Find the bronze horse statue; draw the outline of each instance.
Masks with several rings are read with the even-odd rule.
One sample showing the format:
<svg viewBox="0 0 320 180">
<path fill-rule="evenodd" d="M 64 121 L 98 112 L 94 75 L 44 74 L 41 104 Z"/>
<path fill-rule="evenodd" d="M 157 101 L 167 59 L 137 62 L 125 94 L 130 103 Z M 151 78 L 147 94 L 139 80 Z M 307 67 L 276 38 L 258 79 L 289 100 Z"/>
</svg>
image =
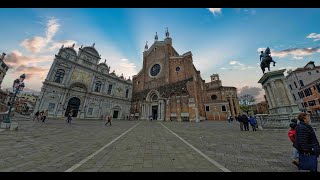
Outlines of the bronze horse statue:
<svg viewBox="0 0 320 180">
<path fill-rule="evenodd" d="M 262 70 L 263 73 L 265 73 L 265 68 L 268 68 L 268 71 L 270 71 L 270 63 L 273 62 L 273 66 L 275 66 L 275 62 L 276 63 L 272 58 L 270 55 L 271 53 L 269 47 L 266 47 L 268 48 L 264 51 L 266 52 L 261 51 L 260 60 L 261 61 L 260 66 Z"/>
</svg>

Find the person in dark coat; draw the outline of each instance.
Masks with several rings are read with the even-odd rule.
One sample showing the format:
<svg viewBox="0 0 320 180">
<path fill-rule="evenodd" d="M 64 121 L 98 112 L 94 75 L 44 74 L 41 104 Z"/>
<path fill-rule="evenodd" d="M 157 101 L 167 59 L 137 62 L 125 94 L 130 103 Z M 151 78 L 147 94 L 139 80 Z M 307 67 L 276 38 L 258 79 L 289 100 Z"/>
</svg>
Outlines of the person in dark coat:
<svg viewBox="0 0 320 180">
<path fill-rule="evenodd" d="M 242 117 L 239 113 L 237 120 L 239 121 L 240 125 L 240 130 L 243 131 L 243 124 Z"/>
<path fill-rule="evenodd" d="M 245 131 L 249 131 L 249 121 L 248 117 L 244 114 L 243 114 L 241 119 L 242 119 Z"/>
<path fill-rule="evenodd" d="M 302 155 L 304 157 L 310 155 L 316 155 L 315 162 L 313 161 L 309 162 L 314 164 L 314 166 L 309 169 L 312 172 L 317 172 L 317 157 L 319 157 L 320 153 L 320 147 L 317 138 L 313 129 L 309 124 L 310 120 L 310 116 L 306 113 L 300 113 L 297 119 L 301 122 L 297 124 L 296 129 L 296 137 L 294 141 L 294 145 L 293 146 L 298 150 L 299 154 L 299 165 L 303 164 L 302 163 L 301 159 Z"/>
</svg>

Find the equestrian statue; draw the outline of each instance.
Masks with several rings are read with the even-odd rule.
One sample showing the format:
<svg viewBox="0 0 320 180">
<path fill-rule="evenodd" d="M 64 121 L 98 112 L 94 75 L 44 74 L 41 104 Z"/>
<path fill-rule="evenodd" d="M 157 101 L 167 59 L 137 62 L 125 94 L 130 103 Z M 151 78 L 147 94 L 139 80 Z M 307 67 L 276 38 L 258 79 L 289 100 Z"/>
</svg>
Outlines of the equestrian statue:
<svg viewBox="0 0 320 180">
<path fill-rule="evenodd" d="M 270 70 L 270 63 L 273 62 L 273 65 L 274 67 L 276 62 L 274 61 L 273 60 L 270 54 L 271 54 L 269 47 L 268 46 L 264 52 L 262 50 L 260 56 L 260 62 L 261 60 L 260 66 L 262 70 L 263 73 L 265 73 L 265 69 L 267 66 L 269 72 Z"/>
</svg>

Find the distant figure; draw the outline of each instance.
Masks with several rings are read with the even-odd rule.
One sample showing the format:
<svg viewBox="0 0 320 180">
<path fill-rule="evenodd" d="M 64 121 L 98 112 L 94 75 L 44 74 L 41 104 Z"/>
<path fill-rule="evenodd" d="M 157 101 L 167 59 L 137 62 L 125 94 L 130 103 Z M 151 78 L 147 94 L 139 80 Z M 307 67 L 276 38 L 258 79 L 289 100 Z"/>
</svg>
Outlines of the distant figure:
<svg viewBox="0 0 320 180">
<path fill-rule="evenodd" d="M 315 133 L 313 129 L 310 125 L 310 115 L 306 113 L 300 113 L 298 116 L 298 120 L 301 122 L 297 124 L 296 129 L 296 137 L 294 141 L 294 147 L 298 150 L 299 154 L 299 169 L 302 170 L 310 170 L 310 172 L 317 172 L 317 164 L 318 166 L 317 158 L 320 154 L 320 147 Z"/>
<path fill-rule="evenodd" d="M 256 131 L 256 122 L 253 116 L 250 116 L 249 122 L 251 126 L 253 131 Z"/>
<path fill-rule="evenodd" d="M 296 131 L 297 121 L 296 119 L 292 119 L 290 125 L 290 130 L 288 132 L 288 136 L 292 142 L 293 144 L 296 136 Z M 299 155 L 298 151 L 294 146 L 293 149 L 294 147 L 293 154 L 293 159 L 292 163 L 297 166 L 299 166 Z"/>
<path fill-rule="evenodd" d="M 232 123 L 233 119 L 233 116 L 230 116 L 230 120 Z"/>
<path fill-rule="evenodd" d="M 70 110 L 67 117 L 67 124 L 71 123 L 73 112 L 74 111 Z"/>
<path fill-rule="evenodd" d="M 39 116 L 40 112 L 38 111 L 35 113 L 35 117 L 34 115 L 33 122 L 37 117 L 38 122 L 39 120 Z"/>
<path fill-rule="evenodd" d="M 150 121 L 154 120 L 153 119 L 152 115 L 151 117 L 150 115 Z"/>
<path fill-rule="evenodd" d="M 43 119 L 44 111 L 43 110 L 39 113 L 40 118 L 41 122 Z"/>
<path fill-rule="evenodd" d="M 245 131 L 249 131 L 249 120 L 247 116 L 248 115 L 243 114 L 241 119 L 242 119 Z"/>
<path fill-rule="evenodd" d="M 48 110 L 45 110 L 44 114 L 43 112 L 42 122 L 44 123 L 46 119 L 46 118 L 48 115 Z"/>
<path fill-rule="evenodd" d="M 111 127 L 111 117 L 110 116 L 106 116 L 106 121 L 108 121 L 104 124 L 107 125 L 109 123 Z"/>
</svg>

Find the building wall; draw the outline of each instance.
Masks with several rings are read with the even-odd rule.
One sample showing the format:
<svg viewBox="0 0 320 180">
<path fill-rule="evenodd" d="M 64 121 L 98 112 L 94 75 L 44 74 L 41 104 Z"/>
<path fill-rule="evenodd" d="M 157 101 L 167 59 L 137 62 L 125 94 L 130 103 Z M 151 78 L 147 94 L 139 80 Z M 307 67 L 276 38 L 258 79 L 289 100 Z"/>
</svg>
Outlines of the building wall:
<svg viewBox="0 0 320 180">
<path fill-rule="evenodd" d="M 287 83 L 287 85 L 295 102 L 298 106 L 300 111 L 304 111 L 307 109 L 302 104 L 305 102 L 304 99 L 306 95 L 304 91 L 304 89 L 311 87 L 312 86 L 308 86 L 308 84 L 312 84 L 315 81 L 319 79 L 320 75 L 320 66 L 316 66 L 310 62 L 305 66 L 306 67 L 295 69 L 297 70 L 291 71 L 290 71 L 286 77 Z M 300 80 L 302 80 L 304 86 L 300 85 Z M 299 94 L 303 93 L 303 97 L 299 96 Z"/>
<path fill-rule="evenodd" d="M 5 56 L 5 53 L 3 53 L 0 57 L 0 88 L 2 83 L 2 82 L 5 76 L 7 71 L 8 71 L 9 67 L 5 64 L 4 60 Z"/>
<path fill-rule="evenodd" d="M 64 117 L 69 110 L 68 107 L 73 99 L 79 99 L 80 103 L 76 118 L 98 119 L 107 115 L 113 116 L 116 111 L 118 111 L 118 119 L 125 118 L 129 115 L 132 93 L 132 81 L 121 76 L 117 76 L 114 72 L 109 73 L 110 67 L 103 63 L 98 64 L 100 56 L 93 46 L 89 47 L 80 48 L 78 54 L 74 49 L 69 47 L 65 48 L 61 48 L 56 56 L 41 90 L 34 112 L 48 109 L 49 113 L 49 117 Z M 56 82 L 57 78 L 56 77 L 58 71 L 64 70 L 64 75 L 61 82 Z M 100 88 L 96 89 L 98 83 L 100 84 Z M 109 91 L 109 85 L 112 85 L 111 91 Z M 126 92 L 128 89 L 128 95 L 126 98 Z"/>
</svg>

